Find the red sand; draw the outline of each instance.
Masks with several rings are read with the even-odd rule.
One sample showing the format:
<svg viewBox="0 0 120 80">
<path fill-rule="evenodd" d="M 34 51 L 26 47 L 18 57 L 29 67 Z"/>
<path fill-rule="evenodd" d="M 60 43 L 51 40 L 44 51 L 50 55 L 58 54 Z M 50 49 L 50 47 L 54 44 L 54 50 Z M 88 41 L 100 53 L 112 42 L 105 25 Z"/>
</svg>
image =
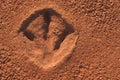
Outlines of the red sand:
<svg viewBox="0 0 120 80">
<path fill-rule="evenodd" d="M 0 0 L 0 80 L 119 80 L 120 78 L 120 1 L 118 0 L 61 0 Z"/>
</svg>

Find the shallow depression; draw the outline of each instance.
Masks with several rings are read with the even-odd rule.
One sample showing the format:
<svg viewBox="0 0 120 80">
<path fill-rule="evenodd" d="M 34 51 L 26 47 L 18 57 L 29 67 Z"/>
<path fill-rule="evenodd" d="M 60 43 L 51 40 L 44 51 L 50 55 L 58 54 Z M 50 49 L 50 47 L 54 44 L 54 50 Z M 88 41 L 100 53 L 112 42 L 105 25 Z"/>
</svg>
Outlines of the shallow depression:
<svg viewBox="0 0 120 80">
<path fill-rule="evenodd" d="M 73 26 L 66 22 L 66 20 L 62 18 L 60 14 L 59 14 L 54 10 L 50 8 L 47 9 L 45 9 L 36 11 L 32 14 L 26 20 L 25 19 L 21 25 L 20 30 L 19 28 L 18 33 L 22 32 L 27 39 L 28 37 L 28 40 L 32 41 L 38 45 L 35 46 L 40 46 L 42 45 L 41 41 L 43 41 L 44 44 L 46 49 L 36 48 L 31 54 L 35 55 L 33 56 L 29 56 L 31 61 L 32 61 L 38 65 L 38 64 L 46 66 L 45 65 L 49 66 L 48 65 L 54 64 L 55 65 L 62 61 L 65 57 L 69 55 L 73 50 L 74 49 L 77 38 L 77 36 L 74 31 Z M 54 61 L 55 57 L 57 59 L 55 63 Z M 52 56 L 49 53 L 53 53 Z M 69 43 L 68 44 L 68 45 L 65 44 Z M 46 52 L 47 49 L 47 54 Z M 72 43 L 71 41 L 72 39 Z M 37 51 L 38 49 L 38 53 Z M 50 55 L 50 57 L 48 56 Z M 39 52 L 40 51 L 42 52 Z"/>
</svg>

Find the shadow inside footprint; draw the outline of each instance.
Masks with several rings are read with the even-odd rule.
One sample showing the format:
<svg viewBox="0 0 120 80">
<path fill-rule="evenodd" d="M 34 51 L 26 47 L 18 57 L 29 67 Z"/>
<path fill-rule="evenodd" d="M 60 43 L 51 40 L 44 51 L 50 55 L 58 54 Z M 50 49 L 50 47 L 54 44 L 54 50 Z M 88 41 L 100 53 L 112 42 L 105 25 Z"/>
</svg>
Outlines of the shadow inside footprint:
<svg viewBox="0 0 120 80">
<path fill-rule="evenodd" d="M 71 24 L 67 23 L 65 19 L 63 19 L 61 15 L 54 10 L 50 8 L 46 8 L 46 9 L 36 11 L 32 14 L 25 20 L 23 22 L 21 25 L 20 30 L 19 28 L 18 33 L 23 32 L 23 33 L 30 41 L 34 41 L 35 38 L 38 38 L 38 40 L 40 36 L 38 35 L 41 35 L 41 34 L 38 33 L 40 33 L 40 29 L 44 30 L 43 33 L 42 33 L 42 37 L 44 40 L 48 40 L 50 36 L 51 37 L 55 35 L 48 36 L 48 35 L 50 31 L 49 32 L 50 25 L 52 21 L 52 16 L 56 16 L 57 18 L 61 20 L 61 22 L 59 23 L 64 24 L 65 29 L 62 31 L 62 34 L 56 36 L 59 38 L 55 40 L 55 42 L 54 40 L 52 44 L 54 47 L 53 51 L 54 50 L 59 49 L 60 45 L 66 37 L 70 34 L 74 32 L 74 30 L 72 26 L 73 25 L 69 25 Z M 41 27 L 41 28 L 34 26 L 33 25 L 34 21 L 40 16 L 44 17 L 43 18 L 43 23 L 40 24 L 42 25 L 37 25 Z M 38 23 L 37 22 L 34 24 L 37 24 L 42 21 L 40 19 Z M 31 26 L 32 23 L 32 25 L 31 29 L 28 28 Z M 59 27 L 58 25 L 57 27 Z"/>
</svg>

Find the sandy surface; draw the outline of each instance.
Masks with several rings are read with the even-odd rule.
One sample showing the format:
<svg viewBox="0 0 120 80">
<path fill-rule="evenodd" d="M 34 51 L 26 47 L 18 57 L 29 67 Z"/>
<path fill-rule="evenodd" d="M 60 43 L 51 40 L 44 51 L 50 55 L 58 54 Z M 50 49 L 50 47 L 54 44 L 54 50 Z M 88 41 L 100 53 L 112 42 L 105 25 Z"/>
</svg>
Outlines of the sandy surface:
<svg viewBox="0 0 120 80">
<path fill-rule="evenodd" d="M 119 80 L 120 78 L 120 0 L 0 0 L 0 80 Z"/>
</svg>

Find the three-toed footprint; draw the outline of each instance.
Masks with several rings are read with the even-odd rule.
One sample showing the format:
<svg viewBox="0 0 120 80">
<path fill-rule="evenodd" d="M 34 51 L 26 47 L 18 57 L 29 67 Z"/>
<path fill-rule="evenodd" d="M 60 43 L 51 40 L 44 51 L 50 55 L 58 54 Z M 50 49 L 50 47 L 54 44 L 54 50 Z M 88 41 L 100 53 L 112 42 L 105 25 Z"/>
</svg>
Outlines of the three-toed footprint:
<svg viewBox="0 0 120 80">
<path fill-rule="evenodd" d="M 77 32 L 75 31 L 74 31 L 73 27 L 69 24 L 62 18 L 60 14 L 59 14 L 55 11 L 51 9 L 42 9 L 44 10 L 37 11 L 33 14 L 31 14 L 29 18 L 28 18 L 22 23 L 21 27 L 18 32 L 23 32 L 23 33 L 29 40 L 35 42 L 37 46 L 31 53 L 30 51 L 30 55 L 28 55 L 30 61 L 31 61 L 35 64 L 44 69 L 52 68 L 52 67 L 56 66 L 61 63 L 65 61 L 64 60 L 68 58 L 71 53 L 72 55 L 72 52 L 76 44 L 76 43 L 78 36 Z"/>
</svg>

